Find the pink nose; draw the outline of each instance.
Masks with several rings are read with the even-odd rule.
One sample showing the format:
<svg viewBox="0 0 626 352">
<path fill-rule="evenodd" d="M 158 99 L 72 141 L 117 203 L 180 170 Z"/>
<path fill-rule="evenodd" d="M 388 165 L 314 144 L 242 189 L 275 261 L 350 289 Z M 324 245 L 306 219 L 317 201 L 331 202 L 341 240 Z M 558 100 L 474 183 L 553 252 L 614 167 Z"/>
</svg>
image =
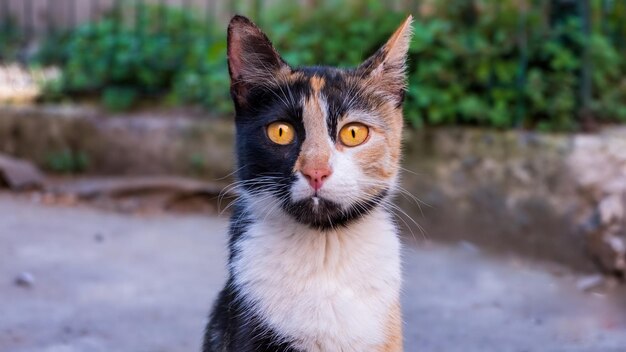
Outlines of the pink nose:
<svg viewBox="0 0 626 352">
<path fill-rule="evenodd" d="M 308 181 L 312 188 L 317 191 L 321 188 L 326 179 L 330 176 L 332 172 L 329 167 L 315 168 L 306 168 L 306 167 L 302 169 L 302 173 Z"/>
</svg>

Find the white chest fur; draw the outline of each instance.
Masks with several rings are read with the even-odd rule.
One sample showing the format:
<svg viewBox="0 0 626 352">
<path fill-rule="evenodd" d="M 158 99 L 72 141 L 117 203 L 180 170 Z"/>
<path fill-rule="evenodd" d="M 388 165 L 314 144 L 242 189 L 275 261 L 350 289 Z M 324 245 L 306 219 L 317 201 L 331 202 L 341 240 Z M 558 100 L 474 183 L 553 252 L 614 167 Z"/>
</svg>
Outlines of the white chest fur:
<svg viewBox="0 0 626 352">
<path fill-rule="evenodd" d="M 240 251 L 236 260 L 231 263 L 236 284 L 244 294 L 247 302 L 271 328 L 284 337 L 295 340 L 296 347 L 308 352 L 327 351 L 371 351 L 385 342 L 385 330 L 391 308 L 398 300 L 401 281 L 400 264 L 400 246 L 393 223 L 386 211 L 376 210 L 347 227 L 325 232 L 320 232 L 297 223 L 290 218 L 283 216 L 256 222 L 250 226 L 236 248 Z"/>
</svg>

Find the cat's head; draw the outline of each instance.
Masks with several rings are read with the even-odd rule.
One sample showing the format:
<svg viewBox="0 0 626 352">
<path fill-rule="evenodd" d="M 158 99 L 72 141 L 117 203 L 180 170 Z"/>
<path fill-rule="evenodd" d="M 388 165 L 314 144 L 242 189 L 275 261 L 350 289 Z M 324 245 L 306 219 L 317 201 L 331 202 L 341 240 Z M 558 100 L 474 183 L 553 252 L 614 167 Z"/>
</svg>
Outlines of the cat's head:
<svg viewBox="0 0 626 352">
<path fill-rule="evenodd" d="M 390 38 L 385 45 L 357 68 L 345 70 L 328 67 L 314 67 L 292 68 L 283 60 L 264 33 L 246 17 L 236 16 L 231 20 L 228 30 L 228 60 L 231 79 L 231 92 L 236 112 L 238 177 L 246 202 L 266 216 L 276 212 L 285 212 L 301 223 L 323 229 L 344 225 L 370 211 L 384 201 L 396 186 L 401 153 L 402 105 L 406 83 L 405 65 L 410 39 L 412 17 L 408 17 Z"/>
</svg>

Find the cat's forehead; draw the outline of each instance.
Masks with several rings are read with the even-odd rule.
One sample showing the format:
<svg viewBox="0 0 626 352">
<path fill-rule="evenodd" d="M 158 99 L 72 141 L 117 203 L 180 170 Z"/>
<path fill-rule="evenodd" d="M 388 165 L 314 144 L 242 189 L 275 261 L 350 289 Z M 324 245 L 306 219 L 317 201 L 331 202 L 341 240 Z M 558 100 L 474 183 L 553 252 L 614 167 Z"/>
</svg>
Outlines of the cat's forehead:
<svg viewBox="0 0 626 352">
<path fill-rule="evenodd" d="M 318 66 L 311 67 L 303 67 L 292 70 L 291 79 L 295 84 L 304 84 L 307 88 L 307 93 L 314 93 L 318 91 L 321 91 L 327 95 L 330 94 L 337 94 L 336 90 L 345 88 L 349 85 L 354 85 L 356 82 L 348 71 L 332 67 Z"/>
<path fill-rule="evenodd" d="M 314 66 L 293 68 L 285 66 L 274 74 L 265 74 L 258 77 L 263 83 L 256 86 L 246 98 L 246 109 L 239 116 L 238 122 L 256 124 L 263 123 L 280 118 L 285 119 L 300 125 L 303 118 L 314 118 L 322 121 L 326 121 L 331 138 L 335 138 L 337 126 L 348 117 L 364 123 L 366 119 L 356 117 L 369 117 L 371 124 L 384 127 L 392 120 L 397 119 L 395 115 L 398 110 L 394 104 L 389 104 L 390 100 L 378 90 L 372 88 L 371 81 L 356 69 L 345 69 L 323 66 Z"/>
<path fill-rule="evenodd" d="M 344 82 L 348 76 L 350 71 L 341 69 L 339 68 L 323 66 L 312 66 L 308 67 L 300 67 L 293 70 L 294 75 L 299 75 L 303 79 L 307 79 L 309 80 L 314 77 L 321 78 L 330 82 L 331 83 L 340 83 Z"/>
<path fill-rule="evenodd" d="M 319 66 L 295 68 L 291 73 L 288 84 L 300 87 L 300 91 L 304 99 L 312 97 L 323 99 L 331 114 L 336 113 L 342 114 L 350 110 L 369 111 L 375 110 L 377 106 L 384 102 L 374 94 L 370 93 L 365 81 L 353 69 L 342 69 L 333 67 Z"/>
</svg>

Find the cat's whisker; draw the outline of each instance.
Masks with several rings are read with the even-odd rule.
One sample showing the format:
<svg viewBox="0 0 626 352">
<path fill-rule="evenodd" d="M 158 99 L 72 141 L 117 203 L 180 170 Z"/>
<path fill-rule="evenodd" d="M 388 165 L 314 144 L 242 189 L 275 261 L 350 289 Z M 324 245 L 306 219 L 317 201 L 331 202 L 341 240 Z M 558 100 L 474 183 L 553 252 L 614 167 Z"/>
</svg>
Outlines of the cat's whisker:
<svg viewBox="0 0 626 352">
<path fill-rule="evenodd" d="M 423 176 L 423 174 L 420 174 L 414 171 L 401 166 L 399 166 L 400 169 L 416 176 Z"/>
<path fill-rule="evenodd" d="M 393 214 L 393 216 L 401 221 L 410 232 L 411 234 L 411 236 L 415 242 L 416 243 L 418 243 L 419 242 L 412 228 L 401 216 L 396 213 L 392 211 L 391 210 L 391 214 Z"/>
<path fill-rule="evenodd" d="M 421 233 L 423 238 L 427 240 L 426 232 L 424 228 L 407 213 L 395 204 L 389 199 L 383 199 L 378 203 L 391 209 L 393 213 L 398 212 L 403 215 L 407 218 L 416 226 L 417 226 Z M 376 197 L 376 194 L 364 191 L 364 196 L 360 197 L 359 196 L 360 200 L 354 204 L 359 204 L 362 202 L 366 201 L 372 197 Z M 402 217 L 397 214 L 393 214 L 404 222 L 407 227 L 412 233 L 413 237 L 416 237 L 413 233 L 412 228 Z"/>
<path fill-rule="evenodd" d="M 249 183 L 252 183 L 251 180 L 249 181 L 236 181 L 224 187 L 218 196 L 218 204 L 221 204 L 222 201 L 225 196 L 234 193 L 241 187 Z M 260 180 L 258 181 L 254 181 L 257 182 L 261 182 Z M 233 194 L 234 197 L 237 194 Z"/>
<path fill-rule="evenodd" d="M 265 221 L 273 212 L 280 208 L 282 203 L 290 197 L 290 194 L 286 193 L 287 194 L 280 195 L 276 200 L 271 206 L 271 208 L 267 209 L 266 212 L 265 216 L 263 220 Z M 269 197 L 272 198 L 273 196 Z"/>
<path fill-rule="evenodd" d="M 264 219 L 266 219 L 275 213 L 275 212 L 280 210 L 281 206 L 281 203 L 285 200 L 283 199 L 278 199 L 266 213 Z"/>
<path fill-rule="evenodd" d="M 417 242 L 417 239 L 411 225 L 405 221 L 403 217 L 396 213 L 396 211 L 399 211 L 413 222 L 417 226 L 421 233 L 424 239 L 426 239 L 423 227 L 417 223 L 413 218 L 403 211 L 389 200 L 382 199 L 379 204 L 384 207 L 386 207 L 390 210 L 390 214 L 397 218 L 404 223 L 405 226 L 410 232 L 415 241 Z M 370 197 L 375 195 L 368 194 Z M 360 202 L 355 204 L 360 205 Z"/>
<path fill-rule="evenodd" d="M 238 168 L 226 175 L 222 177 L 215 179 L 215 181 L 220 181 L 228 178 L 234 175 L 241 170 L 247 166 L 245 165 L 242 166 Z"/>
<path fill-rule="evenodd" d="M 386 202 L 385 204 L 395 210 L 399 212 L 407 218 L 415 225 L 417 226 L 425 240 L 427 239 L 427 237 L 425 229 L 418 223 L 409 215 L 406 212 L 396 205 L 390 202 Z"/>
<path fill-rule="evenodd" d="M 424 216 L 422 205 L 432 208 L 433 206 L 423 201 L 409 191 L 397 184 L 393 186 L 393 190 L 397 191 L 399 193 L 406 199 L 415 203 L 418 207 L 422 216 Z M 389 183 L 382 181 L 365 181 L 360 183 L 361 185 L 370 186 L 380 186 L 387 187 Z"/>
<path fill-rule="evenodd" d="M 218 196 L 218 210 L 220 210 L 223 199 L 228 195 L 233 195 L 231 196 L 237 198 L 237 193 L 245 192 L 245 186 L 272 186 L 278 180 L 284 179 L 283 177 L 269 176 L 262 176 L 257 179 L 240 181 L 236 181 L 228 185 L 222 190 Z M 232 202 L 226 207 L 228 208 Z M 220 211 L 220 215 L 224 212 Z"/>
</svg>

